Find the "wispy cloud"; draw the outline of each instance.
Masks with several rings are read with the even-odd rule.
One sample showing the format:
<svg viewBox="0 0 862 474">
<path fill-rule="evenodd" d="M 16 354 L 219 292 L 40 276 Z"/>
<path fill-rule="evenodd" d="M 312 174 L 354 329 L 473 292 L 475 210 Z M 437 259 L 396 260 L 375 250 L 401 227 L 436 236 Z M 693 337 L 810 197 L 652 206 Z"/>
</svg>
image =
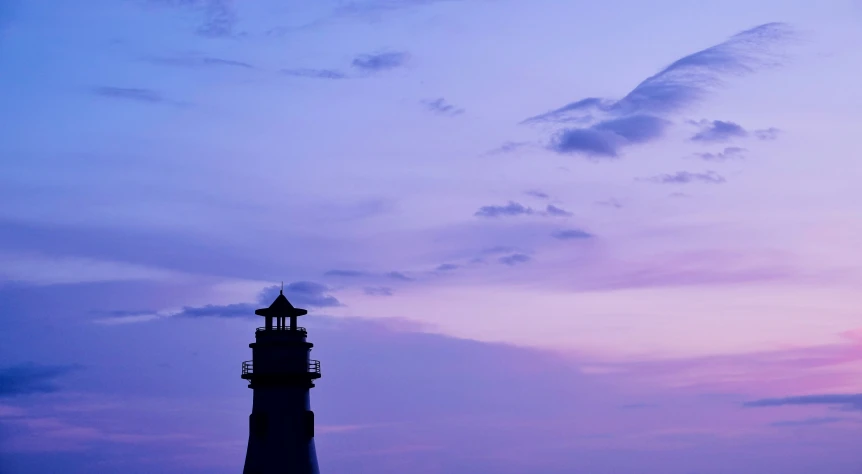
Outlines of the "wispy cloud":
<svg viewBox="0 0 862 474">
<path fill-rule="evenodd" d="M 639 180 L 663 184 L 685 184 L 697 182 L 716 184 L 726 183 L 726 178 L 713 171 L 697 172 L 680 171 L 672 174 L 662 174 L 647 178 L 642 178 Z"/>
<path fill-rule="evenodd" d="M 707 152 L 695 153 L 695 157 L 708 161 L 725 161 L 737 159 L 743 159 L 747 150 L 747 149 L 739 147 L 725 147 L 721 152 Z"/>
<path fill-rule="evenodd" d="M 818 426 L 847 421 L 847 418 L 829 417 L 816 417 L 814 418 L 810 418 L 798 420 L 789 420 L 770 423 L 770 426 L 783 428 L 790 427 L 803 427 Z"/>
<path fill-rule="evenodd" d="M 541 199 L 549 199 L 550 197 L 548 194 L 542 191 L 536 190 L 529 190 L 524 192 L 526 195 Z"/>
<path fill-rule="evenodd" d="M 248 317 L 255 317 L 254 311 L 261 307 L 269 306 L 279 294 L 281 286 L 270 286 L 262 290 L 259 294 L 256 303 L 237 303 L 226 305 L 208 305 L 197 307 L 185 307 L 179 312 L 172 314 L 173 317 L 223 317 L 227 318 Z M 307 281 L 297 281 L 284 286 L 283 290 L 284 294 L 293 305 L 299 307 L 332 307 L 343 306 L 341 302 L 329 293 L 330 288 L 323 284 Z"/>
<path fill-rule="evenodd" d="M 529 262 L 532 258 L 528 255 L 520 253 L 516 253 L 498 258 L 498 262 L 509 266 L 513 266 L 524 263 Z"/>
<path fill-rule="evenodd" d="M 43 365 L 29 363 L 0 368 L 0 397 L 8 397 L 41 393 L 51 393 L 60 390 L 55 380 L 77 368 L 76 366 L 58 365 Z"/>
<path fill-rule="evenodd" d="M 781 132 L 778 128 L 770 127 L 771 128 L 756 130 L 754 131 L 754 135 L 761 140 L 773 140 L 777 138 Z"/>
<path fill-rule="evenodd" d="M 198 3 L 203 3 L 204 20 L 197 29 L 198 34 L 208 37 L 229 37 L 235 35 L 235 29 L 238 19 L 233 0 L 199 0 Z"/>
<path fill-rule="evenodd" d="M 526 206 L 514 201 L 510 201 L 504 205 L 488 205 L 480 207 L 473 215 L 478 217 L 495 218 L 509 216 L 534 215 L 560 217 L 572 216 L 571 212 L 554 205 L 548 204 L 544 211 L 538 211 L 530 207 Z"/>
<path fill-rule="evenodd" d="M 316 28 L 335 22 L 347 20 L 355 20 L 373 22 L 382 21 L 388 16 L 404 11 L 440 3 L 457 2 L 462 0 L 359 0 L 351 1 L 337 2 L 337 6 L 325 15 L 299 27 L 276 27 L 269 30 L 266 34 L 270 36 L 281 36 L 292 31 Z"/>
<path fill-rule="evenodd" d="M 608 198 L 610 199 L 595 201 L 594 205 L 595 204 L 601 206 L 610 207 L 614 208 L 619 209 L 623 207 L 621 202 L 614 198 Z"/>
<path fill-rule="evenodd" d="M 365 74 L 380 72 L 397 68 L 403 66 L 409 58 L 409 54 L 405 52 L 383 52 L 385 53 L 367 54 L 359 55 L 352 60 L 351 67 Z M 338 80 L 356 78 L 362 76 L 348 74 L 337 69 L 321 68 L 285 68 L 278 71 L 283 75 L 302 78 L 332 80 Z M 442 98 L 421 102 L 430 110 L 445 115 L 457 115 L 464 111 L 447 103 Z"/>
<path fill-rule="evenodd" d="M 438 3 L 458 1 L 461 0 L 370 0 L 366 1 L 353 1 L 347 2 L 339 6 L 333 13 L 333 17 L 354 17 L 379 19 L 382 15 L 406 9 L 430 5 Z"/>
<path fill-rule="evenodd" d="M 711 286 L 789 280 L 802 277 L 804 273 L 789 263 L 787 256 L 765 258 L 754 254 L 735 254 L 731 252 L 709 251 L 711 252 L 685 252 L 660 256 L 648 260 L 608 261 L 594 267 L 588 278 L 577 281 L 580 289 L 612 291 L 624 289 L 670 287 Z"/>
<path fill-rule="evenodd" d="M 822 405 L 833 406 L 843 410 L 862 411 L 862 393 L 858 394 L 826 394 L 816 395 L 794 396 L 779 398 L 770 398 L 751 401 L 744 404 L 747 407 L 773 407 L 801 405 Z"/>
<path fill-rule="evenodd" d="M 532 208 L 527 207 L 519 203 L 510 200 L 506 205 L 487 205 L 481 207 L 473 214 L 478 217 L 488 217 L 493 218 L 505 216 L 510 216 L 529 215 L 535 212 Z"/>
<path fill-rule="evenodd" d="M 452 271 L 457 269 L 460 268 L 460 265 L 449 263 L 445 263 L 437 266 L 435 270 L 438 271 L 444 271 L 442 272 Z"/>
<path fill-rule="evenodd" d="M 527 147 L 532 144 L 528 142 L 519 142 L 509 141 L 496 148 L 493 149 L 485 153 L 487 155 L 494 155 L 505 154 L 520 150 Z"/>
<path fill-rule="evenodd" d="M 708 142 L 722 142 L 727 141 L 733 138 L 747 137 L 748 133 L 742 126 L 734 122 L 717 120 L 709 121 L 705 120 L 697 123 L 701 130 L 691 137 L 691 141 Z"/>
<path fill-rule="evenodd" d="M 236 36 L 235 28 L 238 22 L 238 17 L 233 0 L 144 0 L 149 4 L 159 6 L 185 8 L 199 15 L 200 20 L 195 31 L 198 35 L 213 38 L 219 38 Z"/>
<path fill-rule="evenodd" d="M 561 153 L 579 153 L 598 158 L 612 158 L 617 157 L 621 149 L 631 145 L 647 142 L 662 137 L 671 122 L 652 115 L 634 115 L 615 119 L 605 120 L 587 128 L 564 129 L 556 133 L 552 138 L 549 146 L 551 150 Z"/>
<path fill-rule="evenodd" d="M 575 101 L 564 106 L 526 119 L 521 123 L 594 124 L 589 126 L 561 129 L 551 138 L 549 149 L 561 153 L 577 153 L 595 157 L 616 157 L 622 148 L 655 140 L 662 137 L 670 122 L 664 117 L 688 107 L 702 100 L 728 78 L 754 72 L 761 68 L 779 64 L 778 57 L 773 51 L 773 47 L 793 37 L 791 29 L 783 23 L 767 23 L 739 33 L 723 42 L 679 59 L 652 76 L 645 79 L 620 100 L 591 97 Z"/>
<path fill-rule="evenodd" d="M 167 98 L 160 93 L 151 89 L 141 88 L 129 88 L 105 86 L 92 87 L 91 92 L 98 96 L 113 99 L 132 101 L 136 102 L 154 104 L 184 105 L 183 103 Z"/>
<path fill-rule="evenodd" d="M 307 78 L 326 79 L 336 80 L 341 79 L 348 79 L 347 75 L 339 71 L 330 69 L 314 69 L 301 68 L 297 69 L 283 69 L 279 71 L 282 74 L 290 76 Z"/>
<path fill-rule="evenodd" d="M 365 54 L 355 57 L 351 64 L 353 67 L 364 72 L 377 72 L 394 69 L 403 66 L 409 58 L 409 54 L 405 52 L 384 52 L 372 54 Z"/>
<path fill-rule="evenodd" d="M 548 204 L 545 211 L 547 215 L 565 217 L 574 215 L 571 212 L 554 205 Z"/>
<path fill-rule="evenodd" d="M 324 273 L 325 276 L 338 277 L 347 277 L 351 278 L 356 277 L 361 277 L 370 276 L 367 272 L 355 270 L 338 269 L 334 269 L 328 271 Z"/>
<path fill-rule="evenodd" d="M 366 287 L 362 289 L 366 295 L 375 296 L 392 296 L 394 293 L 393 289 L 388 287 Z"/>
<path fill-rule="evenodd" d="M 445 101 L 443 97 L 432 100 L 424 100 L 420 102 L 425 106 L 425 108 L 430 111 L 440 115 L 451 116 L 459 115 L 464 113 L 464 109 L 455 106 Z"/>
<path fill-rule="evenodd" d="M 386 273 L 386 277 L 396 280 L 401 281 L 413 281 L 413 278 L 410 277 L 402 272 L 394 271 L 393 271 Z"/>
<path fill-rule="evenodd" d="M 221 67 L 247 69 L 256 69 L 253 65 L 249 63 L 241 61 L 205 56 L 177 56 L 173 57 L 163 56 L 151 56 L 143 58 L 144 61 L 154 64 L 179 67 L 196 68 Z"/>
<path fill-rule="evenodd" d="M 590 239 L 596 236 L 588 232 L 581 229 L 565 229 L 563 230 L 559 230 L 552 233 L 552 237 L 561 240 L 571 240 Z"/>
</svg>

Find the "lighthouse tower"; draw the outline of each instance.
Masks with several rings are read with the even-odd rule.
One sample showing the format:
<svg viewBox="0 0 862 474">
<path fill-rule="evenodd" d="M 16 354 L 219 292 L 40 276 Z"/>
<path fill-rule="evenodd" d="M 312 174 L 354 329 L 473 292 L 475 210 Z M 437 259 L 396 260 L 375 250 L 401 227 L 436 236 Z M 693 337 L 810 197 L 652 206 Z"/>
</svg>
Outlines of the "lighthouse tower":
<svg viewBox="0 0 862 474">
<path fill-rule="evenodd" d="M 249 388 L 253 389 L 253 405 L 249 426 L 249 438 L 243 474 L 319 474 L 314 442 L 314 415 L 310 408 L 309 391 L 314 385 L 314 380 L 320 377 L 320 362 L 309 358 L 313 344 L 306 341 L 306 329 L 297 326 L 297 317 L 307 314 L 307 310 L 293 307 L 282 292 L 268 308 L 258 309 L 255 314 L 265 317 L 265 326 L 256 329 L 255 342 L 250 344 L 253 359 L 242 363 L 242 378 L 249 382 Z"/>
</svg>

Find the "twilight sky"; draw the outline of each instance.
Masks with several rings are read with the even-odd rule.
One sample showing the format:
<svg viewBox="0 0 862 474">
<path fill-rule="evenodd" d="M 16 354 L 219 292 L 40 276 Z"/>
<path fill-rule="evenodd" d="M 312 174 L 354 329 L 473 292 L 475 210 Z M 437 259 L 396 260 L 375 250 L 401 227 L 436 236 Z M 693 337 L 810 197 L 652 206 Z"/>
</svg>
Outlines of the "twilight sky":
<svg viewBox="0 0 862 474">
<path fill-rule="evenodd" d="M 312 392 L 320 467 L 325 473 L 546 474 L 858 474 L 862 469 L 862 200 L 859 131 L 862 126 L 862 3 L 855 1 L 728 0 L 724 2 L 495 0 L 0 0 L 0 473 L 240 473 L 252 395 L 239 376 L 257 325 L 253 309 L 270 304 L 281 280 L 292 303 L 310 310 L 303 320 L 324 375 Z"/>
</svg>

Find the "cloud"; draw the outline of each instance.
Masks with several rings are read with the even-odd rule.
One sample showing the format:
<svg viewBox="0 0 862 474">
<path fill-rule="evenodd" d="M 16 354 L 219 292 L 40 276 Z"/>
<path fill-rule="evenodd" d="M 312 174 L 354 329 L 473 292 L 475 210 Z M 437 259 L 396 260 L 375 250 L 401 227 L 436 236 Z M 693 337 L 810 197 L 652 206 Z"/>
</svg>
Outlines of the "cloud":
<svg viewBox="0 0 862 474">
<path fill-rule="evenodd" d="M 699 153 L 695 153 L 695 157 L 708 161 L 726 161 L 736 159 L 743 159 L 747 149 L 739 147 L 725 147 L 723 151 L 714 153 L 710 152 Z"/>
<path fill-rule="evenodd" d="M 462 0 L 351 0 L 338 2 L 337 6 L 327 14 L 298 27 L 276 27 L 269 30 L 266 34 L 270 36 L 280 36 L 296 30 L 304 30 L 321 27 L 331 23 L 346 20 L 358 20 L 372 22 L 382 21 L 385 17 L 400 11 L 446 2 L 457 2 Z"/>
<path fill-rule="evenodd" d="M 125 281 L 177 281 L 186 276 L 182 273 L 169 270 L 121 261 L 102 260 L 87 258 L 59 257 L 28 252 L 0 252 L 0 280 L 15 281 L 35 285 L 74 284 L 88 282 Z"/>
<path fill-rule="evenodd" d="M 620 100 L 592 97 L 584 98 L 550 111 L 525 119 L 522 123 L 590 124 L 598 120 L 596 124 L 557 131 L 551 138 L 549 149 L 559 153 L 577 153 L 595 157 L 617 157 L 622 147 L 650 142 L 661 137 L 670 123 L 664 117 L 682 110 L 704 99 L 711 92 L 725 83 L 727 78 L 753 73 L 760 69 L 779 64 L 778 57 L 772 49 L 793 37 L 793 31 L 784 23 L 768 23 L 741 32 L 718 44 L 681 58 L 641 82 Z"/>
<path fill-rule="evenodd" d="M 220 38 L 236 36 L 235 28 L 238 21 L 238 17 L 234 5 L 234 0 L 145 0 L 150 4 L 161 6 L 186 8 L 197 13 L 200 17 L 200 21 L 195 31 L 198 35 L 211 38 Z"/>
<path fill-rule="evenodd" d="M 686 184 L 696 182 L 716 184 L 726 183 L 726 178 L 713 171 L 708 171 L 699 173 L 684 171 L 680 171 L 672 174 L 663 174 L 648 178 L 644 178 L 640 180 L 663 184 Z"/>
<path fill-rule="evenodd" d="M 283 274 L 285 261 L 270 255 L 265 258 L 248 249 L 234 247 L 209 239 L 202 241 L 178 231 L 130 229 L 110 225 L 46 223 L 0 219 L 0 247 L 17 256 L 40 255 L 47 250 L 48 254 L 37 259 L 20 260 L 20 270 L 27 278 L 54 282 L 61 275 L 63 282 L 143 279 L 156 280 L 179 280 L 190 274 L 206 274 L 245 279 L 257 279 L 263 274 L 272 275 Z M 290 240 L 294 246 L 320 249 L 310 240 Z M 13 269 L 12 264 L 0 254 L 0 273 Z M 51 270 L 60 265 L 63 271 Z M 56 235 L 64 235 L 62 240 L 57 240 Z M 211 255 L 220 255 L 216 260 Z"/>
<path fill-rule="evenodd" d="M 697 124 L 701 127 L 700 131 L 691 137 L 691 141 L 708 142 L 721 142 L 729 140 L 733 138 L 745 137 L 749 134 L 743 127 L 736 123 L 728 121 L 715 120 L 711 121 L 702 121 Z"/>
<path fill-rule="evenodd" d="M 520 142 L 508 141 L 500 146 L 485 153 L 487 155 L 493 155 L 510 153 L 524 148 L 530 145 L 530 142 Z"/>
<path fill-rule="evenodd" d="M 581 117 L 583 111 L 596 110 L 622 115 L 667 113 L 678 111 L 703 99 L 712 89 L 724 83 L 725 78 L 753 73 L 761 68 L 779 64 L 771 47 L 793 38 L 793 32 L 789 26 L 783 23 L 767 23 L 741 32 L 718 44 L 679 59 L 652 76 L 644 80 L 620 100 L 593 98 L 582 99 L 552 111 L 527 119 L 527 122 L 564 122 Z M 572 118 L 572 112 L 578 113 Z"/>
<path fill-rule="evenodd" d="M 297 281 L 284 286 L 283 290 L 284 294 L 290 301 L 296 305 L 302 305 L 318 307 L 326 307 L 343 306 L 335 297 L 328 294 L 331 289 L 327 286 L 319 283 L 308 281 Z M 268 305 L 277 297 L 280 287 L 276 286 L 270 286 L 262 291 L 259 297 L 259 302 Z"/>
<path fill-rule="evenodd" d="M 216 38 L 223 37 L 229 37 L 234 35 L 234 29 L 238 20 L 236 12 L 233 6 L 233 0 L 204 0 L 197 3 L 203 3 L 204 16 L 204 20 L 198 28 L 197 33 L 203 36 Z"/>
<path fill-rule="evenodd" d="M 410 56 L 405 52 L 386 52 L 382 53 L 358 55 L 351 63 L 352 67 L 366 73 L 374 73 L 397 68 L 405 64 Z M 336 69 L 300 68 L 286 68 L 279 71 L 282 75 L 305 78 L 332 80 L 350 79 L 351 76 Z M 459 115 L 463 110 L 445 102 L 442 98 L 432 100 L 425 100 L 420 102 L 430 110 L 441 115 Z"/>
<path fill-rule="evenodd" d="M 392 288 L 386 287 L 367 287 L 362 290 L 366 295 L 375 296 L 392 296 L 394 293 Z"/>
<path fill-rule="evenodd" d="M 392 271 L 385 274 L 386 277 L 396 280 L 403 281 L 413 281 L 413 278 L 412 278 L 401 272 L 396 271 Z"/>
<path fill-rule="evenodd" d="M 498 262 L 510 266 L 514 266 L 523 263 L 529 262 L 532 258 L 528 255 L 520 253 L 516 253 L 498 258 Z"/>
<path fill-rule="evenodd" d="M 41 393 L 55 393 L 59 388 L 56 384 L 56 379 L 77 368 L 73 366 L 42 365 L 29 363 L 0 368 L 0 398 Z"/>
<path fill-rule="evenodd" d="M 488 205 L 480 207 L 473 215 L 479 217 L 496 218 L 506 216 L 537 215 L 557 217 L 563 217 L 572 216 L 571 212 L 551 204 L 547 205 L 545 211 L 537 211 L 514 201 L 510 201 L 505 205 Z"/>
<path fill-rule="evenodd" d="M 506 205 L 489 205 L 480 207 L 480 209 L 474 213 L 475 216 L 480 217 L 485 217 L 494 218 L 504 216 L 509 216 L 530 215 L 534 213 L 534 210 L 519 203 L 510 200 Z"/>
<path fill-rule="evenodd" d="M 550 197 L 547 193 L 537 190 L 529 190 L 524 192 L 526 193 L 524 194 L 541 199 L 549 199 Z"/>
<path fill-rule="evenodd" d="M 566 210 L 561 208 L 554 205 L 549 204 L 546 208 L 546 214 L 552 216 L 559 216 L 563 217 L 572 216 L 572 213 Z"/>
<path fill-rule="evenodd" d="M 365 1 L 349 1 L 339 6 L 333 13 L 334 17 L 380 18 L 381 15 L 411 8 L 459 0 L 367 0 Z"/>
<path fill-rule="evenodd" d="M 297 69 L 284 69 L 280 70 L 280 73 L 285 75 L 297 77 L 324 79 L 331 79 L 335 80 L 348 78 L 348 76 L 340 71 L 328 69 L 310 69 L 301 68 Z"/>
<path fill-rule="evenodd" d="M 442 97 L 431 100 L 424 100 L 420 102 L 426 107 L 427 111 L 428 110 L 441 115 L 452 116 L 463 114 L 465 110 L 448 103 Z"/>
<path fill-rule="evenodd" d="M 611 465 L 619 472 L 697 472 L 704 459 L 731 452 L 734 472 L 747 472 L 745 464 L 768 448 L 770 458 L 779 459 L 788 446 L 751 427 L 751 414 L 735 405 L 740 396 L 725 398 L 701 396 L 705 393 L 755 393 L 773 380 L 800 377 L 799 357 L 778 354 L 771 357 L 787 369 L 777 373 L 761 354 L 734 354 L 733 370 L 711 371 L 709 363 L 664 359 L 649 365 L 635 357 L 617 372 L 598 373 L 591 369 L 602 362 L 551 351 L 419 332 L 428 328 L 404 328 L 405 322 L 314 316 L 304 322 L 314 346 L 312 357 L 323 361 L 324 379 L 311 395 L 329 451 L 345 454 L 331 458 L 333 472 L 383 472 L 394 457 L 403 470 L 421 473 L 430 460 L 443 471 L 512 474 L 535 471 L 535 453 L 542 450 L 545 472 L 572 472 L 573 465 L 582 472 L 598 472 Z M 237 396 L 249 401 L 252 393 L 236 380 L 238 361 L 249 358 L 248 339 L 248 321 L 224 320 L 215 325 L 204 320 L 174 318 L 136 327 L 111 328 L 113 337 L 104 339 L 104 328 L 70 323 L 56 341 L 76 341 L 66 349 L 70 358 L 91 357 L 101 365 L 86 370 L 93 383 L 81 383 L 89 398 L 53 397 L 26 411 L 28 419 L 55 417 L 71 427 L 91 429 L 114 435 L 165 437 L 164 447 L 148 452 L 139 443 L 127 446 L 108 445 L 78 429 L 62 431 L 83 441 L 81 457 L 59 454 L 67 467 L 20 470 L 24 472 L 86 471 L 94 453 L 106 454 L 105 463 L 132 472 L 146 459 L 151 473 L 219 472 L 241 467 L 244 439 L 237 440 Z M 677 456 L 641 457 L 645 449 L 680 447 L 656 444 L 656 433 L 696 429 L 715 430 L 719 437 L 694 439 Z M 25 433 L 15 425 L 3 430 L 4 461 L 17 462 L 9 451 L 25 444 L 56 453 L 61 443 L 44 431 Z M 858 440 L 824 431 L 824 445 L 854 463 L 858 458 Z M 173 458 L 174 451 L 184 454 L 196 453 L 218 466 L 207 469 L 189 467 L 187 458 Z M 41 305 L 21 304 L 29 309 L 21 318 L 37 330 L 45 324 L 35 316 L 45 311 Z M 27 297 L 27 302 L 44 298 L 53 307 L 67 304 L 66 300 L 47 290 Z M 413 446 L 443 446 L 449 456 L 409 449 Z M 660 406 L 650 410 L 620 410 L 620 406 L 652 403 Z M 102 286 L 92 293 L 97 297 L 124 301 Z M 716 386 L 676 388 L 694 378 Z M 755 413 L 759 419 L 779 420 L 781 413 Z M 19 346 L 5 346 L 15 335 L 2 333 L 7 339 L 0 344 L 7 351 L 19 350 Z M 403 451 L 387 456 L 368 455 L 385 448 Z M 733 384 L 741 377 L 758 382 L 745 387 Z M 83 405 L 114 405 L 108 409 L 77 409 Z M 824 457 L 821 449 L 806 460 L 806 465 Z M 357 471 L 351 471 L 360 455 L 368 458 Z M 780 465 L 767 465 L 766 472 L 783 472 Z M 463 461 L 481 455 L 483 465 Z M 751 438 L 739 444 L 738 429 Z M 100 348 L 96 353 L 80 352 L 90 346 Z M 98 385 L 108 375 L 115 383 Z M 363 426 L 358 430 L 333 428 L 329 427 Z M 794 440 L 803 448 L 811 439 Z M 189 339 L 189 335 L 205 333 L 205 338 Z M 178 439 L 179 433 L 196 437 L 188 440 Z M 170 360 L 171 369 L 156 365 Z M 346 392 L 355 403 L 344 403 Z M 79 289 L 59 289 L 75 295 Z"/>
<path fill-rule="evenodd" d="M 148 57 L 143 60 L 155 64 L 172 66 L 196 68 L 213 67 L 223 67 L 247 69 L 255 69 L 255 67 L 249 63 L 241 61 L 225 59 L 214 57 L 195 57 L 191 56 L 187 57 L 155 57 Z"/>
<path fill-rule="evenodd" d="M 577 288 L 584 291 L 612 291 L 642 288 L 734 285 L 781 281 L 809 276 L 788 263 L 791 259 L 786 255 L 764 257 L 755 253 L 738 254 L 731 252 L 707 251 L 702 252 L 683 252 L 658 256 L 645 260 L 607 260 L 598 265 L 591 267 L 591 271 L 583 276 L 573 275 L 567 277 L 569 288 Z"/>
<path fill-rule="evenodd" d="M 562 240 L 569 240 L 590 239 L 594 237 L 594 235 L 590 233 L 580 229 L 566 229 L 564 230 L 559 230 L 552 233 L 552 237 Z"/>
<path fill-rule="evenodd" d="M 334 269 L 328 271 L 324 273 L 325 276 L 344 277 L 363 277 L 370 275 L 366 272 L 354 270 Z"/>
<path fill-rule="evenodd" d="M 594 204 L 602 206 L 612 207 L 618 209 L 623 207 L 621 203 L 616 199 L 614 198 L 610 198 L 608 199 L 599 201 L 595 201 Z"/>
<path fill-rule="evenodd" d="M 199 307 L 184 307 L 180 312 L 175 314 L 175 316 L 186 317 L 224 317 L 229 318 L 254 316 L 254 311 L 260 305 L 254 305 L 246 303 L 237 303 L 226 305 L 207 305 Z"/>
<path fill-rule="evenodd" d="M 460 268 L 460 265 L 448 263 L 444 263 L 436 267 L 435 271 L 451 271 Z"/>
<path fill-rule="evenodd" d="M 552 137 L 549 148 L 559 153 L 581 153 L 593 157 L 616 158 L 622 148 L 635 144 L 648 142 L 662 136 L 671 122 L 651 115 L 635 115 L 627 117 L 602 121 L 588 128 L 574 128 L 561 130 Z"/>
<path fill-rule="evenodd" d="M 107 86 L 92 87 L 91 92 L 96 95 L 107 98 L 114 99 L 134 101 L 143 103 L 158 104 L 165 104 L 180 105 L 181 103 L 167 98 L 158 92 L 150 89 L 140 88 L 127 88 Z"/>
<path fill-rule="evenodd" d="M 621 406 L 620 408 L 627 409 L 639 409 L 652 408 L 656 408 L 658 405 L 650 403 L 633 403 L 629 404 L 626 404 Z"/>
<path fill-rule="evenodd" d="M 769 127 L 771 128 L 765 129 L 755 130 L 754 133 L 755 137 L 761 140 L 772 140 L 776 139 L 781 132 L 780 130 L 774 127 Z"/>
<path fill-rule="evenodd" d="M 816 395 L 794 396 L 779 398 L 771 398 L 756 400 L 744 403 L 745 407 L 770 407 L 789 406 L 812 405 L 821 405 L 834 406 L 842 410 L 857 411 L 862 411 L 862 393 L 858 394 L 828 394 Z"/>
<path fill-rule="evenodd" d="M 365 72 L 377 72 L 394 69 L 403 66 L 409 58 L 409 54 L 405 52 L 383 52 L 385 53 L 367 54 L 358 56 L 350 63 L 353 67 Z"/>
<path fill-rule="evenodd" d="M 226 318 L 249 317 L 255 316 L 254 311 L 261 307 L 269 306 L 279 294 L 281 286 L 275 285 L 263 289 L 259 294 L 256 303 L 237 303 L 226 305 L 208 305 L 197 307 L 185 307 L 173 316 L 194 318 L 201 317 L 222 317 Z M 297 281 L 284 286 L 283 293 L 295 307 L 331 307 L 344 306 L 335 297 L 329 294 L 330 289 L 325 285 L 319 283 L 307 281 Z"/>
<path fill-rule="evenodd" d="M 789 420 L 770 423 L 770 426 L 775 427 L 797 427 L 818 426 L 846 421 L 848 419 L 835 417 L 815 417 L 817 418 L 812 418 L 797 420 Z"/>
<path fill-rule="evenodd" d="M 347 280 L 359 281 L 365 284 L 375 285 L 379 284 L 383 280 L 394 280 L 400 282 L 409 282 L 414 281 L 414 278 L 408 275 L 403 272 L 395 271 L 386 272 L 382 273 L 348 269 L 333 269 L 324 273 L 325 277 L 341 278 Z M 389 288 L 386 286 L 381 286 L 378 288 Z M 379 287 L 370 287 L 374 289 Z"/>
<path fill-rule="evenodd" d="M 502 245 L 496 245 L 498 246 L 487 247 L 478 252 L 478 255 L 470 259 L 470 263 L 486 263 L 486 256 L 522 253 L 517 247 Z"/>
</svg>

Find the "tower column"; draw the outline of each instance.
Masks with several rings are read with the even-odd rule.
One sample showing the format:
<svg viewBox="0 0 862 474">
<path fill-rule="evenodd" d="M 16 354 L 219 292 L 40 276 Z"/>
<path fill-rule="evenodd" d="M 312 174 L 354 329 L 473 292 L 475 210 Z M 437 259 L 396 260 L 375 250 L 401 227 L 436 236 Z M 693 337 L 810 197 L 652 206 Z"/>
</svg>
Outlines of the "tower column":
<svg viewBox="0 0 862 474">
<path fill-rule="evenodd" d="M 270 307 L 256 310 L 256 314 L 266 317 L 266 326 L 256 331 L 255 342 L 251 344 L 253 359 L 243 363 L 242 378 L 248 380 L 249 386 L 253 391 L 253 406 L 249 421 L 249 438 L 243 474 L 319 474 L 314 439 L 314 415 L 311 410 L 309 392 L 320 375 L 320 363 L 309 358 L 313 345 L 306 340 L 307 330 L 297 326 L 297 317 L 306 314 L 306 310 L 293 307 L 281 292 Z M 289 316 L 291 322 L 288 328 L 285 323 Z M 276 320 L 276 326 L 271 325 L 273 316 Z"/>
</svg>

